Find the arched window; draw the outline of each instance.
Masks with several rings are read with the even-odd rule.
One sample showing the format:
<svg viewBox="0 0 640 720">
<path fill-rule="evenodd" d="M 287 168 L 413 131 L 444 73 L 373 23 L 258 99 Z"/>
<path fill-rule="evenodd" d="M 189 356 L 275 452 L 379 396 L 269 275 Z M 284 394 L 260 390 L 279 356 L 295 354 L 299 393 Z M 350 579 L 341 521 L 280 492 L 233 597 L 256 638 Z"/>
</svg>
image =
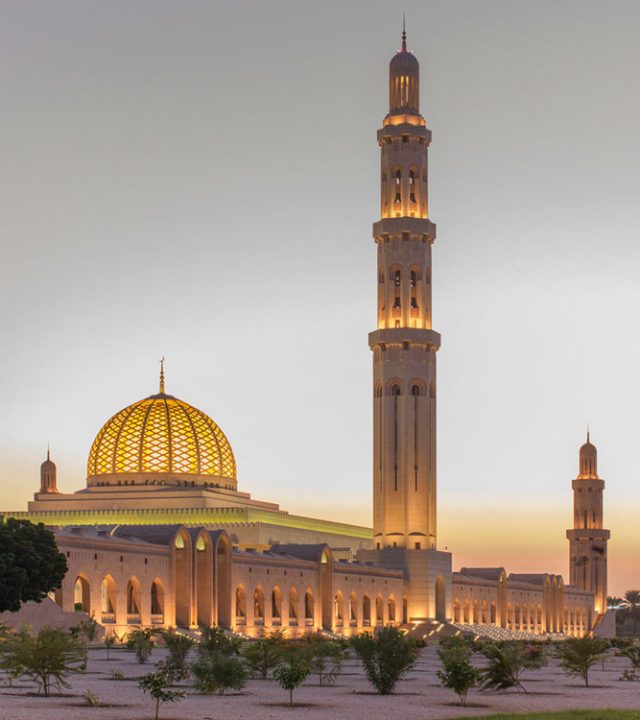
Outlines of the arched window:
<svg viewBox="0 0 640 720">
<path fill-rule="evenodd" d="M 399 168 L 395 173 L 395 195 L 394 204 L 401 204 L 401 171 Z"/>
<path fill-rule="evenodd" d="M 247 598 L 246 591 L 243 585 L 239 585 L 236 589 L 235 598 L 235 608 L 236 624 L 242 624 L 246 621 L 247 607 Z"/>
<path fill-rule="evenodd" d="M 357 599 L 356 594 L 352 592 L 349 597 L 348 609 L 349 617 L 350 622 L 352 625 L 357 623 Z"/>
<path fill-rule="evenodd" d="M 115 614 L 116 602 L 116 586 L 111 574 L 104 577 L 101 586 L 101 613 L 104 615 L 108 615 Z"/>
<path fill-rule="evenodd" d="M 376 598 L 376 623 L 379 627 L 383 625 L 384 615 L 384 604 L 382 596 L 378 595 Z"/>
<path fill-rule="evenodd" d="M 397 269 L 393 271 L 394 287 L 396 288 L 400 288 L 401 284 L 401 270 Z"/>
<path fill-rule="evenodd" d="M 363 626 L 370 626 L 371 622 L 371 602 L 369 597 L 366 594 L 363 598 Z"/>
<path fill-rule="evenodd" d="M 151 586 L 151 615 L 160 616 L 164 616 L 164 590 L 162 584 L 159 580 L 154 580 Z"/>
<path fill-rule="evenodd" d="M 83 611 L 88 613 L 90 608 L 90 586 L 88 580 L 83 576 L 78 576 L 74 585 L 74 611 Z"/>
<path fill-rule="evenodd" d="M 254 622 L 264 622 L 264 591 L 259 585 L 254 592 Z"/>
<path fill-rule="evenodd" d="M 388 599 L 388 619 L 390 623 L 394 623 L 396 620 L 396 605 L 395 598 L 391 595 Z"/>
<path fill-rule="evenodd" d="M 344 618 L 344 603 L 343 596 L 341 592 L 337 592 L 334 599 L 334 616 L 336 623 L 342 625 Z"/>
<path fill-rule="evenodd" d="M 314 619 L 314 601 L 313 594 L 311 590 L 307 590 L 305 594 L 304 602 L 305 608 L 305 620 L 309 621 Z"/>
<path fill-rule="evenodd" d="M 296 587 L 291 587 L 289 593 L 289 616 L 290 624 L 292 624 L 292 620 L 297 625 L 298 613 L 298 595 Z"/>
<path fill-rule="evenodd" d="M 141 597 L 140 584 L 136 577 L 129 579 L 127 590 L 127 615 L 140 615 Z"/>
<path fill-rule="evenodd" d="M 410 203 L 416 203 L 415 186 L 415 174 L 412 169 L 409 173 L 409 179 Z"/>
<path fill-rule="evenodd" d="M 275 586 L 272 592 L 272 618 L 275 620 L 281 620 L 282 612 L 282 595 L 279 587 Z"/>
</svg>

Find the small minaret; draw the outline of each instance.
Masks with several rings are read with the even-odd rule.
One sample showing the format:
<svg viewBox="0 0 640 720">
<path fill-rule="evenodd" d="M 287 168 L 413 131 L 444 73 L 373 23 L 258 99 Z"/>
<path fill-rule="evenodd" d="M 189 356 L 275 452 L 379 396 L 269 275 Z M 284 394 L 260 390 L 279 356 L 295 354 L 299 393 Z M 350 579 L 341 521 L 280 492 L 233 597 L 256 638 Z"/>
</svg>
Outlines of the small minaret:
<svg viewBox="0 0 640 720">
<path fill-rule="evenodd" d="M 605 484 L 597 473 L 597 449 L 590 441 L 590 435 L 587 431 L 587 441 L 579 450 L 579 473 L 572 483 L 574 498 L 574 528 L 566 531 L 570 544 L 570 584 L 580 589 L 595 592 L 595 611 L 601 615 L 607 611 L 607 544 L 611 532 L 603 528 L 603 492 Z"/>
<path fill-rule="evenodd" d="M 48 494 L 57 493 L 59 492 L 57 488 L 57 469 L 55 463 L 50 458 L 50 451 L 48 447 L 46 460 L 42 463 L 40 473 L 41 478 L 40 489 L 40 493 Z"/>
<path fill-rule="evenodd" d="M 431 248 L 435 238 L 435 225 L 429 220 L 428 197 L 428 150 L 432 135 L 419 111 L 419 62 L 407 48 L 406 33 L 403 28 L 401 47 L 391 59 L 389 69 L 389 110 L 377 135 L 381 156 L 381 219 L 373 225 L 373 234 L 377 247 L 377 329 L 368 336 L 373 356 L 373 472 L 374 544 L 379 549 L 393 547 L 424 550 L 436 548 L 436 353 L 440 345 L 440 335 L 432 329 L 431 282 Z"/>
</svg>

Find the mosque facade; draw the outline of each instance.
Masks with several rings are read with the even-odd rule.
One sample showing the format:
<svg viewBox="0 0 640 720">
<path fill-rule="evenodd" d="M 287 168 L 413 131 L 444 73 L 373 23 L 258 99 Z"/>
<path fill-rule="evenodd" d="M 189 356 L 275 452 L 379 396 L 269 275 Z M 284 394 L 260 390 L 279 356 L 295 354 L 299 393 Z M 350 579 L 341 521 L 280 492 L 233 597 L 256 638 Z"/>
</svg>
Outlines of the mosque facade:
<svg viewBox="0 0 640 720">
<path fill-rule="evenodd" d="M 580 636 L 603 629 L 607 605 L 607 530 L 603 528 L 603 481 L 597 473 L 597 450 L 588 437 L 579 454 L 579 471 L 574 483 L 574 527 L 566 532 L 570 547 L 570 583 L 553 573 L 509 574 L 501 567 L 463 568 L 454 573 L 451 553 L 438 549 L 436 478 L 436 355 L 442 339 L 432 326 L 432 250 L 437 230 L 428 213 L 428 156 L 431 134 L 419 109 L 419 62 L 408 49 L 404 31 L 401 47 L 392 58 L 389 71 L 389 110 L 377 135 L 381 156 L 381 218 L 372 226 L 377 253 L 377 328 L 368 336 L 373 358 L 373 529 L 290 514 L 274 503 L 257 500 L 238 489 L 235 456 L 223 430 L 204 412 L 166 392 L 163 366 L 158 392 L 118 411 L 99 431 L 89 452 L 86 487 L 72 494 L 58 491 L 56 467 L 48 455 L 42 466 L 40 487 L 27 511 L 4 514 L 50 525 L 70 568 L 54 600 L 65 611 L 83 611 L 94 617 L 108 632 L 124 633 L 132 628 L 217 625 L 250 636 L 281 628 L 290 637 L 319 630 L 347 635 L 386 625 L 425 628 L 431 634 L 449 625 L 498 638 L 553 634 Z"/>
</svg>

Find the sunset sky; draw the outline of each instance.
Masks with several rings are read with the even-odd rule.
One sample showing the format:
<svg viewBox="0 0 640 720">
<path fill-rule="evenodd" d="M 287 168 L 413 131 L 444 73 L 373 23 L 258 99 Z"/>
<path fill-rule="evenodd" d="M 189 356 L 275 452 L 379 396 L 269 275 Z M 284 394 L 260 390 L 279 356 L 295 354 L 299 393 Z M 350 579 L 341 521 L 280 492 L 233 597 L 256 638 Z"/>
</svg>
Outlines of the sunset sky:
<svg viewBox="0 0 640 720">
<path fill-rule="evenodd" d="M 379 154 L 375 134 L 387 110 L 387 66 L 400 41 L 403 10 L 407 14 L 408 43 L 421 63 L 421 109 L 434 136 L 430 154 L 430 213 L 439 230 L 433 256 L 434 328 L 443 334 L 438 360 L 439 546 L 454 551 L 454 565 L 505 565 L 508 571 L 569 571 L 565 529 L 571 525 L 571 483 L 588 422 L 599 453 L 599 473 L 605 480 L 605 526 L 610 529 L 610 594 L 640 586 L 638 465 L 640 327 L 640 91 L 638 87 L 640 2 L 592 0 L 302 1 L 90 0 L 1 0 L 0 5 L 0 213 L 0 395 L 0 509 L 23 510 L 39 482 L 39 466 L 50 442 L 62 491 L 83 487 L 89 446 L 103 423 L 117 410 L 157 390 L 158 358 L 166 356 L 167 391 L 200 408 L 222 426 L 237 456 L 239 488 L 298 514 L 371 524 L 371 359 L 366 337 L 376 318 L 375 248 L 370 226 L 379 216 Z"/>
</svg>

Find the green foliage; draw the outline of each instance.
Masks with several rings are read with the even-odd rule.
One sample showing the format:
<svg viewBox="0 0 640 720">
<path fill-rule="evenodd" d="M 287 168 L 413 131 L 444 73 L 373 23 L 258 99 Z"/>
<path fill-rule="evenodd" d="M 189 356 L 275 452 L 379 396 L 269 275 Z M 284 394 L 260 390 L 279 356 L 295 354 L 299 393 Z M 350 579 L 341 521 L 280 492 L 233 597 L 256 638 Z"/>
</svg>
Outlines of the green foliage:
<svg viewBox="0 0 640 720">
<path fill-rule="evenodd" d="M 18 610 L 23 602 L 32 601 L 40 602 L 51 591 L 60 587 L 68 568 L 65 556 L 59 552 L 52 532 L 41 523 L 36 525 L 26 520 L 5 519 L 0 515 L 0 612 Z"/>
<path fill-rule="evenodd" d="M 488 643 L 482 646 L 480 651 L 488 659 L 488 664 L 482 675 L 482 689 L 503 690 L 513 687 L 526 692 L 521 680 L 522 673 L 526 670 L 540 669 L 546 662 L 546 656 L 543 645 L 532 645 L 519 641 L 508 641 L 500 643 Z"/>
<path fill-rule="evenodd" d="M 98 624 L 93 616 L 85 620 L 80 623 L 80 630 L 83 636 L 89 643 L 93 643 L 97 636 L 98 630 Z"/>
<path fill-rule="evenodd" d="M 82 696 L 85 701 L 85 704 L 90 707 L 96 707 L 100 706 L 101 702 L 98 696 L 94 692 L 89 689 L 88 688 Z"/>
<path fill-rule="evenodd" d="M 111 679 L 115 681 L 123 681 L 125 678 L 123 674 L 119 669 L 115 669 L 112 673 L 111 675 Z"/>
<path fill-rule="evenodd" d="M 192 671 L 194 678 L 194 685 L 201 693 L 212 694 L 217 693 L 221 695 L 227 690 L 239 691 L 246 685 L 248 674 L 246 667 L 240 658 L 234 655 L 224 654 L 220 652 L 214 652 L 207 655 L 202 655 L 192 666 Z"/>
<path fill-rule="evenodd" d="M 390 694 L 399 680 L 414 666 L 417 658 L 416 643 L 394 627 L 385 627 L 375 636 L 367 633 L 355 636 L 350 640 L 355 651 L 362 662 L 367 677 L 379 694 Z"/>
<path fill-rule="evenodd" d="M 284 646 L 283 633 L 280 631 L 250 642 L 246 645 L 242 653 L 243 657 L 252 676 L 256 677 L 267 678 L 270 670 L 274 669 L 280 662 L 283 656 Z"/>
<path fill-rule="evenodd" d="M 622 673 L 619 679 L 622 681 L 636 681 L 639 679 L 638 674 L 636 670 L 627 668 Z"/>
<path fill-rule="evenodd" d="M 597 662 L 603 660 L 609 647 L 609 642 L 601 638 L 589 637 L 575 638 L 567 639 L 557 645 L 556 652 L 561 666 L 568 674 L 580 676 L 585 681 L 585 686 L 589 687 L 589 670 Z"/>
<path fill-rule="evenodd" d="M 638 623 L 640 619 L 640 590 L 628 590 L 625 594 L 623 601 L 623 608 L 619 615 L 623 621 L 631 621 L 633 628 L 633 634 L 637 636 L 638 627 Z"/>
<path fill-rule="evenodd" d="M 625 671 L 625 674 L 630 674 L 635 677 L 625 677 L 624 680 L 636 679 L 637 673 L 640 669 L 640 645 L 634 643 L 620 647 L 617 655 L 625 657 L 630 660 L 632 667 L 632 671 Z"/>
<path fill-rule="evenodd" d="M 190 671 L 186 661 L 190 650 L 193 645 L 192 639 L 185 635 L 176 632 L 173 629 L 162 631 L 161 636 L 168 650 L 170 656 L 161 664 L 171 675 L 174 681 L 185 679 L 189 677 Z"/>
<path fill-rule="evenodd" d="M 454 691 L 459 697 L 460 705 L 465 706 L 468 691 L 480 683 L 482 676 L 481 671 L 472 665 L 471 660 L 473 653 L 473 648 L 465 639 L 459 636 L 455 636 L 439 642 L 438 654 L 442 664 L 442 668 L 437 674 L 443 686 Z"/>
<path fill-rule="evenodd" d="M 299 657 L 291 656 L 276 667 L 273 673 L 273 676 L 283 689 L 289 691 L 289 705 L 293 707 L 293 691 L 302 684 L 309 674 L 311 670 L 309 663 L 305 660 Z"/>
<path fill-rule="evenodd" d="M 218 627 L 214 626 L 212 627 L 203 627 L 201 637 L 197 649 L 199 657 L 221 654 L 224 655 L 238 655 L 240 650 L 241 640 L 227 634 Z"/>
<path fill-rule="evenodd" d="M 170 690 L 172 680 L 168 673 L 162 669 L 157 671 L 143 676 L 139 679 L 138 683 L 145 693 L 149 693 L 156 702 L 155 707 L 155 720 L 158 720 L 160 705 L 166 703 L 173 703 L 185 697 L 185 693 L 181 691 L 174 691 Z"/>
<path fill-rule="evenodd" d="M 117 640 L 115 634 L 110 634 L 104 637 L 104 644 L 107 650 L 107 660 L 111 660 L 110 659 L 111 650 L 115 644 Z"/>
<path fill-rule="evenodd" d="M 155 633 L 152 629 L 136 629 L 130 632 L 127 641 L 126 645 L 128 649 L 134 650 L 137 660 L 140 664 L 144 664 L 149 658 L 152 652 L 153 646 L 152 638 Z"/>
<path fill-rule="evenodd" d="M 320 686 L 333 685 L 338 674 L 342 669 L 348 650 L 348 644 L 342 640 L 327 640 L 319 636 L 310 636 L 306 641 L 308 656 L 308 661 L 310 666 L 311 672 L 318 675 Z"/>
<path fill-rule="evenodd" d="M 65 679 L 68 674 L 79 671 L 78 664 L 82 659 L 82 652 L 76 641 L 65 631 L 47 627 L 42 628 L 35 636 L 27 626 L 8 636 L 2 644 L 2 667 L 13 678 L 26 676 L 37 682 L 39 689 L 45 696 L 49 696 L 52 684 L 58 688 L 69 687 Z"/>
<path fill-rule="evenodd" d="M 489 716 L 482 716 L 482 720 L 638 720 L 638 710 L 587 710 L 581 709 L 576 710 L 553 712 L 547 712 L 494 714 Z M 471 717 L 456 718 L 458 720 L 477 720 L 478 715 Z"/>
</svg>

